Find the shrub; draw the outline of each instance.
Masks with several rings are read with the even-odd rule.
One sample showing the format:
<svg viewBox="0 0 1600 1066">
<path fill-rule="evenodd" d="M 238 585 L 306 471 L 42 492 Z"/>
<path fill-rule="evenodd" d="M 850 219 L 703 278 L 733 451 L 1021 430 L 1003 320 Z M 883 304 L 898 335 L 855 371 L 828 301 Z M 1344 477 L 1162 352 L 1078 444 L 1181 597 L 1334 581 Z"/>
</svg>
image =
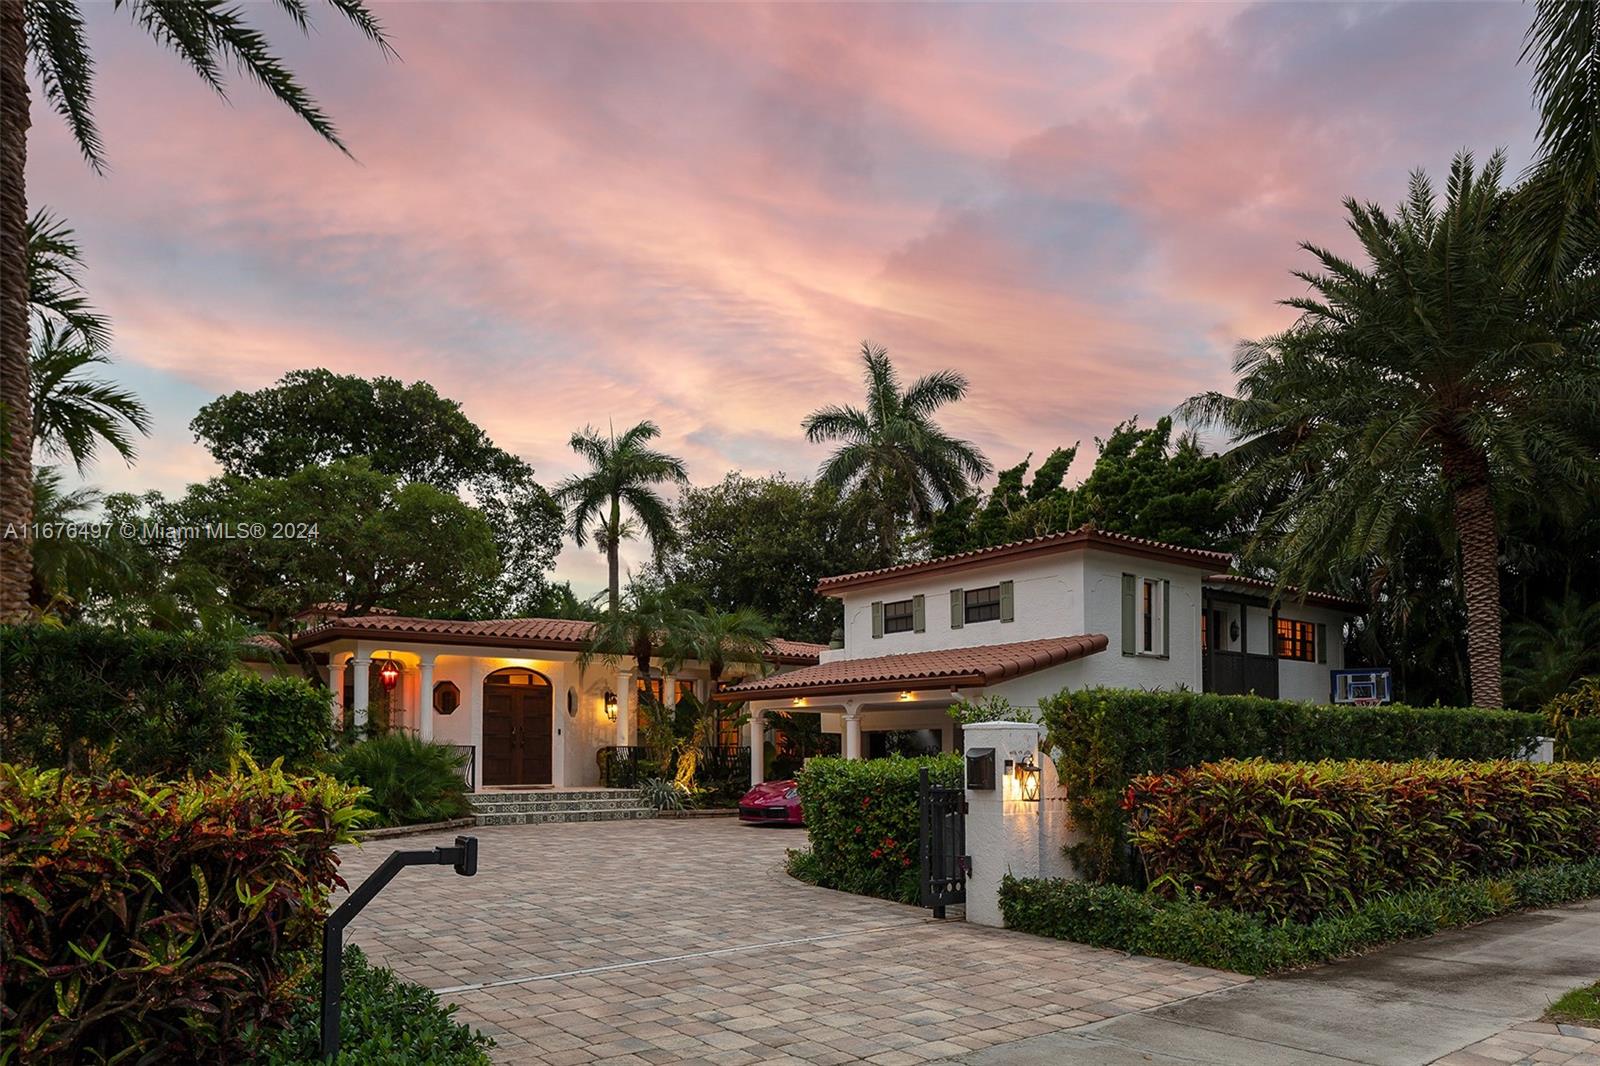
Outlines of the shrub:
<svg viewBox="0 0 1600 1066">
<path fill-rule="evenodd" d="M 427 823 L 463 817 L 472 812 L 461 770 L 465 754 L 451 747 L 422 741 L 406 733 L 392 733 L 343 748 L 333 765 L 333 773 L 340 781 L 366 787 L 360 805 L 373 814 L 378 824 L 388 826 Z"/>
<path fill-rule="evenodd" d="M 1033 721 L 1037 712 L 1032 708 L 1016 708 L 1004 695 L 990 694 L 974 700 L 960 699 L 950 706 L 948 712 L 951 718 L 963 726 L 982 722 L 1001 721 Z"/>
<path fill-rule="evenodd" d="M 926 767 L 934 783 L 957 787 L 962 781 L 962 759 L 957 754 L 926 757 L 859 760 L 814 757 L 800 770 L 797 780 L 818 883 L 830 888 L 911 903 L 918 901 L 919 772 Z"/>
<path fill-rule="evenodd" d="M 1539 715 L 1473 709 L 1321 706 L 1292 701 L 1178 691 L 1088 689 L 1063 692 L 1040 702 L 1047 744 L 1068 797 L 1073 824 L 1087 839 L 1070 850 L 1084 875 L 1100 881 L 1136 881 L 1137 872 L 1126 844 L 1126 820 L 1121 805 L 1129 781 L 1138 775 L 1228 758 L 1264 757 L 1284 762 L 1335 759 L 1405 760 L 1427 758 L 1493 759 L 1520 755 L 1546 727 Z"/>
<path fill-rule="evenodd" d="M 343 991 L 340 1014 L 341 1049 L 335 1066 L 387 1066 L 400 1062 L 438 1066 L 488 1066 L 487 1049 L 494 1045 L 490 1038 L 453 1019 L 455 1005 L 443 1005 L 430 990 L 398 978 L 391 970 L 371 964 L 357 946 L 346 946 L 343 957 Z M 322 1066 L 327 1062 L 318 1054 L 320 1038 L 319 983 L 309 978 L 300 990 L 300 1001 L 285 1029 L 266 1034 L 251 1061 L 259 1066 Z"/>
<path fill-rule="evenodd" d="M 1363 952 L 1379 945 L 1474 923 L 1515 911 L 1600 896 L 1600 858 L 1580 863 L 1532 868 L 1501 877 L 1484 877 L 1380 897 L 1342 914 L 1321 916 L 1306 922 L 1276 921 L 1187 898 L 1169 901 L 1128 887 L 1076 881 L 1004 878 L 999 897 L 1005 926 L 1025 932 L 1249 974 L 1263 974 L 1307 966 Z"/>
<path fill-rule="evenodd" d="M 1579 680 L 1573 687 L 1548 701 L 1539 711 L 1549 723 L 1551 734 L 1555 741 L 1556 753 L 1559 758 L 1600 759 L 1600 677 L 1587 677 Z"/>
<path fill-rule="evenodd" d="M 91 759 L 130 773 L 170 774 L 223 769 L 235 748 L 234 713 L 228 678 L 235 648 L 226 640 L 191 632 L 121 631 L 83 625 L 61 626 L 28 624 L 0 627 L 0 746 L 9 760 L 47 766 L 84 767 Z"/>
<path fill-rule="evenodd" d="M 1411 885 L 1439 885 L 1467 878 L 1600 855 L 1600 766 L 1578 763 L 1417 761 L 1412 763 L 1336 762 L 1284 764 L 1255 761 L 1214 763 L 1136 778 L 1125 802 L 1132 815 L 1132 840 L 1146 864 L 1152 892 L 1172 898 L 1191 897 L 1267 917 L 1304 919 L 1351 908 Z"/>
<path fill-rule="evenodd" d="M 249 1029 L 282 1024 L 294 1004 L 294 988 L 312 961 L 328 893 L 338 883 L 335 845 L 351 841 L 350 827 L 358 815 L 353 792 L 324 777 L 296 778 L 275 767 L 171 783 L 120 776 L 93 778 L 0 763 L 0 957 L 3 961 L 3 1009 L 0 1013 L 0 1046 L 17 1049 L 23 1061 L 99 1061 L 112 1056 L 146 1062 L 216 1061 L 242 1053 Z"/>
<path fill-rule="evenodd" d="M 239 670 L 233 674 L 233 700 L 244 743 L 258 763 L 266 764 L 281 757 L 291 768 L 305 766 L 327 748 L 333 729 L 330 694 L 301 678 L 285 676 L 268 678 L 251 671 Z"/>
<path fill-rule="evenodd" d="M 658 778 L 651 778 L 641 782 L 639 788 L 643 801 L 651 808 L 657 811 L 676 811 L 683 810 L 688 793 L 684 787 L 675 781 Z"/>
</svg>

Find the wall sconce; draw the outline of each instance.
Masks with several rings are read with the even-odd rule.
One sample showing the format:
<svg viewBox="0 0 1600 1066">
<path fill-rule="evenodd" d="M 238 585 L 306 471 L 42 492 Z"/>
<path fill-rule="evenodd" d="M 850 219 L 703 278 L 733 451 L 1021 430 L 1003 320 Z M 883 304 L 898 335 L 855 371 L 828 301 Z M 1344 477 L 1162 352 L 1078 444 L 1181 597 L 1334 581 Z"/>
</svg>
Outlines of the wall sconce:
<svg viewBox="0 0 1600 1066">
<path fill-rule="evenodd" d="M 615 722 L 618 716 L 618 697 L 615 692 L 608 690 L 604 693 L 603 703 L 604 712 L 610 721 Z"/>
<path fill-rule="evenodd" d="M 385 660 L 379 671 L 379 679 L 385 690 L 392 691 L 397 687 L 401 672 L 399 664 L 394 659 L 390 658 Z"/>
<path fill-rule="evenodd" d="M 1016 779 L 1018 799 L 1028 802 L 1038 802 L 1040 798 L 1040 768 L 1035 762 L 1031 753 L 1014 765 L 1013 771 Z"/>
<path fill-rule="evenodd" d="M 901 691 L 898 698 L 902 701 L 911 701 L 913 698 L 913 693 L 909 691 Z"/>
<path fill-rule="evenodd" d="M 806 700 L 802 697 L 794 697 L 792 701 L 792 706 L 797 707 L 804 707 Z"/>
</svg>

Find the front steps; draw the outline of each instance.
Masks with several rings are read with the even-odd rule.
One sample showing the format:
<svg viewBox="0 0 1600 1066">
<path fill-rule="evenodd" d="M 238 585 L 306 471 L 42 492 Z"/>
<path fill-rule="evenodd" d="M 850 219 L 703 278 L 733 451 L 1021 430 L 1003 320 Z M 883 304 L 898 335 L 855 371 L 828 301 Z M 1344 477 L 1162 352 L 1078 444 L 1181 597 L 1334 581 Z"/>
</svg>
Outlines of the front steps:
<svg viewBox="0 0 1600 1066">
<path fill-rule="evenodd" d="M 656 812 L 645 804 L 638 790 L 614 789 L 495 791 L 473 793 L 470 798 L 479 826 L 630 820 L 653 818 Z"/>
</svg>

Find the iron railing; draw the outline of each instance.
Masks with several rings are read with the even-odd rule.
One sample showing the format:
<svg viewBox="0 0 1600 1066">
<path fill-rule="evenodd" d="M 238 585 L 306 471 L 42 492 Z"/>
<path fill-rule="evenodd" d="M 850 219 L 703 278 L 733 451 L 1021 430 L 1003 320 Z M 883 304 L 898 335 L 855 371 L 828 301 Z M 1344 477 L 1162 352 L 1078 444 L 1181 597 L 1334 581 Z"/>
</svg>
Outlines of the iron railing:
<svg viewBox="0 0 1600 1066">
<path fill-rule="evenodd" d="M 655 763 L 649 759 L 647 750 L 641 746 L 607 746 L 598 750 L 597 757 L 601 786 L 613 788 L 636 788 L 643 779 L 658 775 Z"/>
<path fill-rule="evenodd" d="M 596 756 L 603 787 L 634 788 L 642 781 L 654 777 L 671 777 L 674 769 L 667 760 L 643 746 L 608 746 L 600 749 Z M 696 783 L 731 779 L 748 779 L 750 771 L 750 749 L 745 746 L 720 745 L 701 749 L 695 772 Z"/>
<path fill-rule="evenodd" d="M 459 769 L 461 775 L 469 792 L 476 792 L 475 770 L 476 764 L 476 750 L 475 745 L 452 744 L 446 746 L 458 753 L 464 754 L 465 758 Z"/>
</svg>

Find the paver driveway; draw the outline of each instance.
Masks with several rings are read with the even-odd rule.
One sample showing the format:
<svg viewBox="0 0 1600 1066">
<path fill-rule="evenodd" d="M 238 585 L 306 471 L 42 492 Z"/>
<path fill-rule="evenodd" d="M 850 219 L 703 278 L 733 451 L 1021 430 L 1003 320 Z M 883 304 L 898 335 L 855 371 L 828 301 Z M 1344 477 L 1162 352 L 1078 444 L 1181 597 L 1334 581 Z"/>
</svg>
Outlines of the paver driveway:
<svg viewBox="0 0 1600 1066">
<path fill-rule="evenodd" d="M 536 1066 L 576 1063 L 872 1063 L 905 1066 L 1079 1025 L 1220 989 L 1244 980 L 1233 975 L 948 921 L 937 922 L 921 909 L 806 886 L 782 873 L 784 851 L 805 844 L 803 833 L 746 827 L 721 819 L 481 827 L 479 874 L 467 880 L 440 866 L 406 870 L 361 914 L 348 935 L 372 956 L 461 1006 L 458 1017 L 495 1036 L 498 1061 Z M 449 843 L 453 832 L 372 843 L 346 853 L 344 874 L 355 883 L 393 849 Z"/>
</svg>

